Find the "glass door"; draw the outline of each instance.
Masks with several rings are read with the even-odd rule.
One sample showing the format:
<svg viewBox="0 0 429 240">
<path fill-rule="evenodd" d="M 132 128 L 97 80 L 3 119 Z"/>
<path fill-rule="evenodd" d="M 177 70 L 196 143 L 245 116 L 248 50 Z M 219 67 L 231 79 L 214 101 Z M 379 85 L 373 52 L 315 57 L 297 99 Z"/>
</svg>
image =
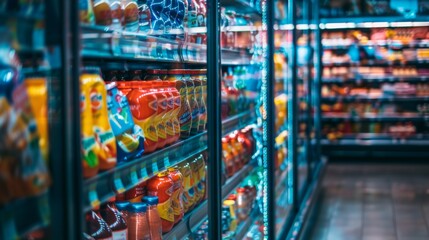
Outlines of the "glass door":
<svg viewBox="0 0 429 240">
<path fill-rule="evenodd" d="M 294 9 L 293 2 L 289 1 L 275 1 L 275 19 L 276 23 L 275 27 L 274 44 L 275 48 L 274 55 L 274 89 L 275 123 L 274 131 L 275 141 L 275 154 L 273 159 L 275 168 L 274 192 L 275 200 L 274 204 L 275 210 L 275 221 L 274 226 L 276 239 L 284 239 L 289 229 L 289 225 L 294 216 L 294 210 L 293 208 L 295 201 L 294 197 L 295 193 L 294 185 L 296 185 L 294 163 L 294 159 L 296 150 L 296 143 L 293 139 L 296 135 L 296 115 L 292 112 L 296 111 L 296 83 L 296 75 L 294 71 L 296 62 L 296 50 L 293 38 L 296 34 L 293 29 L 294 23 L 292 18 Z"/>
<path fill-rule="evenodd" d="M 66 83 L 62 66 L 62 37 L 59 28 L 65 19 L 55 17 L 60 15 L 49 15 L 50 11 L 60 14 L 62 5 L 50 5 L 50 1 L 19 2 L 15 1 L 3 1 L 0 5 L 0 154 L 0 187 L 2 191 L 0 199 L 0 239 L 23 239 L 44 238 L 61 239 L 64 235 L 63 228 L 64 200 L 59 188 L 63 182 L 66 151 L 63 137 L 65 133 L 64 123 L 64 96 L 62 90 Z"/>
<path fill-rule="evenodd" d="M 82 164 L 85 224 L 84 236 L 109 236 L 113 234 L 123 234 L 128 227 L 128 236 L 142 238 L 149 236 L 153 238 L 180 239 L 207 235 L 208 224 L 204 221 L 208 213 L 207 202 L 206 173 L 213 170 L 207 168 L 207 121 L 210 116 L 207 112 L 207 83 L 213 79 L 207 79 L 207 32 L 206 21 L 207 5 L 205 0 L 168 0 L 164 1 L 148 0 L 107 1 L 99 0 L 82 4 L 80 11 L 81 43 L 81 60 L 82 66 L 80 78 L 81 102 Z M 114 226 L 114 221 L 121 221 L 120 226 Z"/>
<path fill-rule="evenodd" d="M 244 1 L 240 0 L 226 1 L 221 0 L 221 105 L 222 127 L 222 162 L 223 166 L 222 193 L 222 237 L 229 239 L 261 239 L 267 234 L 263 229 L 268 225 L 264 217 L 264 210 L 266 206 L 263 201 L 266 193 L 266 171 L 263 166 L 262 145 L 262 138 L 265 130 L 262 125 L 266 103 L 261 99 L 264 91 L 263 84 L 264 72 L 267 68 L 264 47 L 266 47 L 266 32 L 263 27 L 265 23 L 264 21 L 266 1 Z"/>
</svg>

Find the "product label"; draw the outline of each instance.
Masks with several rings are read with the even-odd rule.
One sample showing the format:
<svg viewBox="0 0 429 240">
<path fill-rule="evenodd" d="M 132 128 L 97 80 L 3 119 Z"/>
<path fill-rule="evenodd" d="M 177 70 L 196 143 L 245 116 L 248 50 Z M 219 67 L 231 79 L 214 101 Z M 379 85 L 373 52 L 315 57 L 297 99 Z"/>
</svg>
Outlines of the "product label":
<svg viewBox="0 0 429 240">
<path fill-rule="evenodd" d="M 112 231 L 112 234 L 113 240 L 127 240 L 128 238 L 128 232 L 126 228 L 125 230 L 119 231 Z"/>
<path fill-rule="evenodd" d="M 164 122 L 159 122 L 157 126 L 158 136 L 160 138 L 165 139 L 166 137 L 166 130 Z"/>
<path fill-rule="evenodd" d="M 187 210 L 189 208 L 194 204 L 195 194 L 194 189 L 192 186 L 188 191 L 184 191 L 183 195 L 182 196 L 183 204 Z"/>
<path fill-rule="evenodd" d="M 179 120 L 181 132 L 186 132 L 190 130 L 192 122 L 191 115 L 188 111 L 185 112 L 179 116 Z"/>
<path fill-rule="evenodd" d="M 89 167 L 92 168 L 96 167 L 98 164 L 98 159 L 94 151 L 94 149 L 96 146 L 96 141 L 94 137 L 93 136 L 89 136 L 89 137 L 82 138 L 82 139 L 83 157 L 84 161 L 86 161 Z"/>
<path fill-rule="evenodd" d="M 103 100 L 101 93 L 97 91 L 91 91 L 90 95 L 91 107 L 93 113 L 100 110 L 102 108 Z"/>
<path fill-rule="evenodd" d="M 172 203 L 171 198 L 166 201 L 162 203 L 159 203 L 157 206 L 158 211 L 161 218 L 162 219 L 166 220 L 170 222 L 174 222 L 174 215 L 172 207 Z"/>
<path fill-rule="evenodd" d="M 156 142 L 158 141 L 158 136 L 157 129 L 155 126 L 152 118 L 149 118 L 144 120 L 140 120 L 136 118 L 134 118 L 134 123 L 141 127 L 142 130 L 145 138 L 151 141 Z"/>
</svg>

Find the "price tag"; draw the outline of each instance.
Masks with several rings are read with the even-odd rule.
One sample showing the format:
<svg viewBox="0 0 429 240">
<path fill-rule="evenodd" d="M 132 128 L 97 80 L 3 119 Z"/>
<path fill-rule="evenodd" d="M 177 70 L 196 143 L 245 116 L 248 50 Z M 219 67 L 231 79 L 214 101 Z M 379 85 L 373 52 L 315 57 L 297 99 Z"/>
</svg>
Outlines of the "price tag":
<svg viewBox="0 0 429 240">
<path fill-rule="evenodd" d="M 155 161 L 156 162 L 152 162 L 152 170 L 153 174 L 157 174 L 159 171 L 157 162 Z"/>
<path fill-rule="evenodd" d="M 97 192 L 94 186 L 94 189 L 90 190 L 88 194 L 88 196 L 90 204 L 93 208 L 99 206 L 100 204 L 100 202 L 98 198 Z"/>
<path fill-rule="evenodd" d="M 114 179 L 114 185 L 117 193 L 120 193 L 118 194 L 125 192 L 125 189 L 123 185 L 122 181 L 120 177 L 118 177 Z"/>
<path fill-rule="evenodd" d="M 164 160 L 164 164 L 165 168 L 171 167 L 170 166 L 170 161 L 168 156 L 164 157 L 164 158 L 163 162 Z"/>
<path fill-rule="evenodd" d="M 141 178 L 143 181 L 147 179 L 148 178 L 148 174 L 147 170 L 146 165 L 142 165 L 142 168 L 140 170 L 140 174 Z"/>
</svg>

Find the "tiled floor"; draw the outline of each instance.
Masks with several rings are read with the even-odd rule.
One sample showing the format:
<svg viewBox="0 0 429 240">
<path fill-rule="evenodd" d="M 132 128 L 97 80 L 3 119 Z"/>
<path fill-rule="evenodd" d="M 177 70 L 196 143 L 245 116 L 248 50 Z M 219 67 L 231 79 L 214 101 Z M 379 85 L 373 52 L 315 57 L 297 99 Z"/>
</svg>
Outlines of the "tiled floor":
<svg viewBox="0 0 429 240">
<path fill-rule="evenodd" d="M 429 165 L 415 165 L 411 166 L 397 165 L 329 165 L 323 183 L 323 198 L 320 213 L 313 231 L 312 240 L 417 240 L 424 239 L 429 240 Z"/>
</svg>

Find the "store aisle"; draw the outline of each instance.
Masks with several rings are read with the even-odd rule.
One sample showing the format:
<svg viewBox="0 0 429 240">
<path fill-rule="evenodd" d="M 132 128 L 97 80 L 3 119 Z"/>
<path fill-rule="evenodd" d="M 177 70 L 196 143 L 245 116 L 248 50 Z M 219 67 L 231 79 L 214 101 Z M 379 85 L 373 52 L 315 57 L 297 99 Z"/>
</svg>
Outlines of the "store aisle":
<svg viewBox="0 0 429 240">
<path fill-rule="evenodd" d="M 429 165 L 345 165 L 330 165 L 327 169 L 323 184 L 323 198 L 318 218 L 313 230 L 312 240 L 353 240 L 357 239 L 370 240 L 412 240 L 429 239 Z"/>
</svg>

